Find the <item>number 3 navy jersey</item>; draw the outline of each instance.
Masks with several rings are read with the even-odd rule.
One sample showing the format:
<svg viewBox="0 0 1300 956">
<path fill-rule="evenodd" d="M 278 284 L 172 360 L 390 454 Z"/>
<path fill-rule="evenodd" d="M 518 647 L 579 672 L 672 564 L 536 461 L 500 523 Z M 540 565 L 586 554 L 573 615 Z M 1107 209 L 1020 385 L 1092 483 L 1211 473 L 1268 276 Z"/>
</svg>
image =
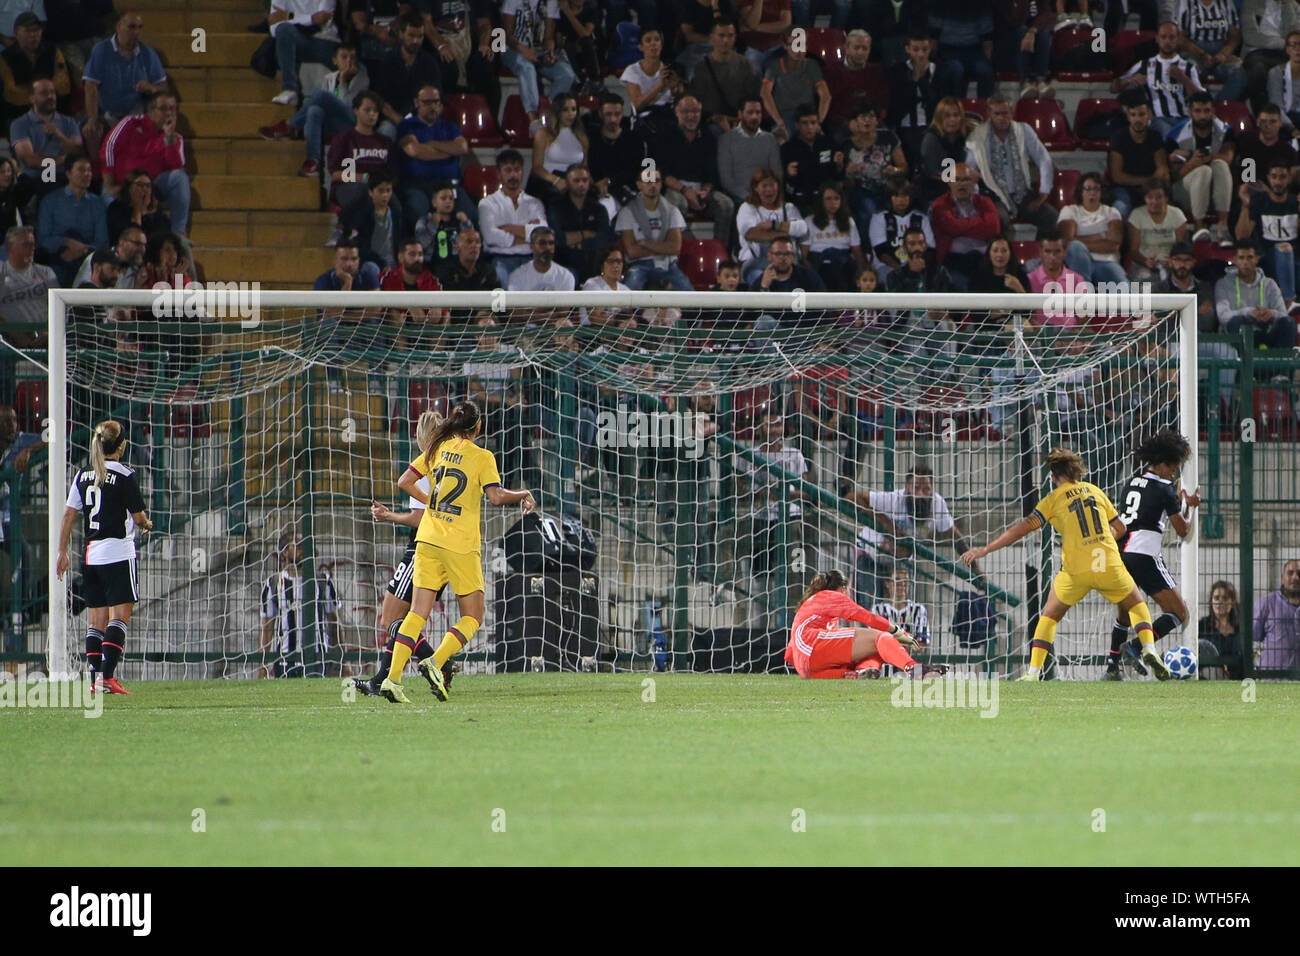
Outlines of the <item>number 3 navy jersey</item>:
<svg viewBox="0 0 1300 956">
<path fill-rule="evenodd" d="M 430 476 L 430 507 L 426 509 L 417 530 L 416 540 L 455 553 L 467 554 L 481 551 L 481 501 L 485 489 L 500 485 L 501 480 L 494 454 L 464 438 L 444 440 L 439 447 L 431 477 L 424 454 L 411 462 L 410 468 L 420 476 Z"/>
<path fill-rule="evenodd" d="M 1148 471 L 1130 479 L 1122 491 L 1118 502 L 1120 519 L 1129 531 L 1120 541 L 1121 551 L 1156 556 L 1161 554 L 1163 534 L 1169 516 L 1179 512 L 1181 504 L 1173 483 Z"/>
<path fill-rule="evenodd" d="M 136 558 L 135 541 L 136 527 L 131 515 L 144 511 L 145 504 L 133 470 L 117 461 L 108 461 L 105 480 L 96 488 L 94 469 L 86 468 L 76 474 L 67 498 L 66 506 L 81 512 L 86 543 L 85 562 L 94 565 L 109 564 Z"/>
</svg>

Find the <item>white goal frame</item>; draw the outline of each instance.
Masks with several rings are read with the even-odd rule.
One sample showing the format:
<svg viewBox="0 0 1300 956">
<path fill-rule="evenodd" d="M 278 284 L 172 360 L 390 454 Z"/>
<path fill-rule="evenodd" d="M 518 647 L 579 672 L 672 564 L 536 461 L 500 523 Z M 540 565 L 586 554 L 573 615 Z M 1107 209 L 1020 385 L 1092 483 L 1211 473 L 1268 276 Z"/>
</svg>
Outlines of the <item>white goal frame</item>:
<svg viewBox="0 0 1300 956">
<path fill-rule="evenodd" d="M 1060 301 L 1041 293 L 1009 294 L 776 293 L 668 292 L 465 292 L 355 292 L 275 291 L 256 289 L 258 308 L 300 307 L 483 309 L 501 313 L 517 309 L 677 307 L 683 309 L 736 309 L 789 312 L 800 310 L 1004 310 L 1024 312 L 1059 306 Z M 149 307 L 162 300 L 159 293 L 148 290 L 51 289 L 48 294 L 49 332 L 49 491 L 48 546 L 49 622 L 47 642 L 47 667 L 51 680 L 73 679 L 69 646 L 66 588 L 57 578 L 58 543 L 68 487 L 67 444 L 67 310 L 75 306 Z M 1197 300 L 1193 294 L 1158 294 L 1143 297 L 1142 306 L 1161 311 L 1178 310 L 1179 318 L 1178 394 L 1180 431 L 1189 438 L 1193 454 L 1183 468 L 1183 486 L 1196 488 L 1199 480 L 1197 401 Z M 1180 549 L 1180 570 L 1189 626 L 1198 620 L 1199 523 L 1194 511 L 1190 530 Z M 1100 293 L 1092 296 L 1099 314 L 1105 314 L 1109 297 Z M 1070 301 L 1076 305 L 1087 300 L 1071 294 Z M 776 299 L 788 296 L 788 305 L 777 306 Z"/>
</svg>

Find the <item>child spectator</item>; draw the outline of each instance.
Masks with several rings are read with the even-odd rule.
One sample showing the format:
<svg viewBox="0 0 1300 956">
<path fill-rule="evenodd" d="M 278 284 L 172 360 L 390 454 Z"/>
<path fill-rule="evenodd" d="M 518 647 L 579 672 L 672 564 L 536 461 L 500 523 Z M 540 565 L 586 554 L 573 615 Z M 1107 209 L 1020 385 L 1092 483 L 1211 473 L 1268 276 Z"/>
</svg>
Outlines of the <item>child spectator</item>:
<svg viewBox="0 0 1300 956">
<path fill-rule="evenodd" d="M 921 232 L 929 249 L 935 249 L 935 241 L 928 213 L 915 206 L 911 185 L 904 175 L 893 175 L 886 181 L 889 197 L 888 208 L 876 213 L 872 218 L 868 232 L 868 239 L 877 261 L 883 269 L 891 270 L 899 268 L 907 259 L 904 250 L 904 237 L 907 231 L 915 228 Z"/>
<path fill-rule="evenodd" d="M 434 191 L 432 209 L 416 223 L 414 235 L 421 243 L 425 261 L 435 271 L 456 255 L 457 235 L 464 229 L 472 227 L 472 222 L 464 212 L 455 209 L 456 189 L 449 185 L 443 185 Z"/>
<path fill-rule="evenodd" d="M 377 286 L 380 273 L 396 266 L 400 241 L 405 233 L 402 208 L 393 203 L 394 183 L 392 174 L 383 169 L 370 174 L 367 185 L 367 194 L 342 213 L 341 226 L 343 235 L 358 245 L 362 261 L 360 271 L 362 275 L 369 276 L 371 287 Z"/>
<path fill-rule="evenodd" d="M 347 209 L 365 194 L 369 175 L 380 170 L 393 172 L 395 157 L 392 150 L 392 140 L 377 131 L 383 105 L 380 95 L 372 91 L 363 91 L 352 100 L 352 108 L 356 118 L 354 127 L 336 136 L 330 146 L 327 162 L 330 182 L 330 199 L 339 206 Z"/>
<path fill-rule="evenodd" d="M 810 211 L 818 194 L 819 187 L 828 180 L 839 178 L 843 173 L 844 153 L 835 149 L 830 139 L 823 131 L 815 108 L 810 105 L 797 109 L 797 136 L 787 141 L 780 150 L 785 174 L 786 195 L 803 213 Z"/>
<path fill-rule="evenodd" d="M 356 117 L 351 104 L 358 94 L 368 89 L 370 82 L 366 68 L 358 62 L 358 51 L 352 42 L 343 42 L 334 50 L 333 61 L 336 69 L 324 76 L 319 86 L 308 94 L 293 117 L 258 129 L 264 139 L 275 140 L 306 138 L 306 156 L 297 174 L 313 178 L 319 174 L 325 138 L 334 136 L 355 125 Z"/>
</svg>

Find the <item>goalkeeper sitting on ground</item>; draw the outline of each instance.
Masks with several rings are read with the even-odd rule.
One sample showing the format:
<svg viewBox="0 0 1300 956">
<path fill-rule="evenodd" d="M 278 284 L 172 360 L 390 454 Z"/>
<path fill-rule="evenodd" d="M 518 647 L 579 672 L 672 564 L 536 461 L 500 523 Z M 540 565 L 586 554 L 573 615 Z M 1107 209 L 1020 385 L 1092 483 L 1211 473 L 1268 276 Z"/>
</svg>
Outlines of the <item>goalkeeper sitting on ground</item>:
<svg viewBox="0 0 1300 956">
<path fill-rule="evenodd" d="M 919 666 L 909 652 L 921 647 L 901 624 L 894 624 L 856 604 L 847 595 L 847 581 L 839 571 L 831 571 L 816 576 L 802 599 L 794 620 L 785 659 L 802 678 L 879 677 L 883 663 L 889 663 L 910 676 L 922 676 Z M 840 627 L 841 619 L 856 621 L 867 627 Z M 934 669 L 933 673 L 942 674 L 947 668 L 942 666 Z"/>
</svg>

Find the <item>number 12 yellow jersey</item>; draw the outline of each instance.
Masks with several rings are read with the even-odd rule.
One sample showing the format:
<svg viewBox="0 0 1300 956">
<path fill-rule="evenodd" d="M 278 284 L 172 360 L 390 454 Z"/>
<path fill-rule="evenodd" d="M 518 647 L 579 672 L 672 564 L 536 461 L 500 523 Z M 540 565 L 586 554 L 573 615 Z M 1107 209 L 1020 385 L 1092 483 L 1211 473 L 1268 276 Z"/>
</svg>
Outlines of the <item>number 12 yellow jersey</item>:
<svg viewBox="0 0 1300 956">
<path fill-rule="evenodd" d="M 502 484 L 494 455 L 464 437 L 445 440 L 439 447 L 432 476 L 427 468 L 424 454 L 411 462 L 410 468 L 422 477 L 429 476 L 431 491 L 429 504 L 417 529 L 416 540 L 456 553 L 469 553 L 481 551 L 481 502 L 485 489 Z"/>
<path fill-rule="evenodd" d="M 1045 524 L 1050 523 L 1062 537 L 1062 569 L 1077 574 L 1089 572 L 1092 568 L 1094 550 L 1099 547 L 1107 552 L 1107 566 L 1122 566 L 1122 559 L 1109 524 L 1118 515 L 1117 510 L 1103 491 L 1089 482 L 1063 483 L 1038 503 L 1033 512 Z"/>
</svg>

